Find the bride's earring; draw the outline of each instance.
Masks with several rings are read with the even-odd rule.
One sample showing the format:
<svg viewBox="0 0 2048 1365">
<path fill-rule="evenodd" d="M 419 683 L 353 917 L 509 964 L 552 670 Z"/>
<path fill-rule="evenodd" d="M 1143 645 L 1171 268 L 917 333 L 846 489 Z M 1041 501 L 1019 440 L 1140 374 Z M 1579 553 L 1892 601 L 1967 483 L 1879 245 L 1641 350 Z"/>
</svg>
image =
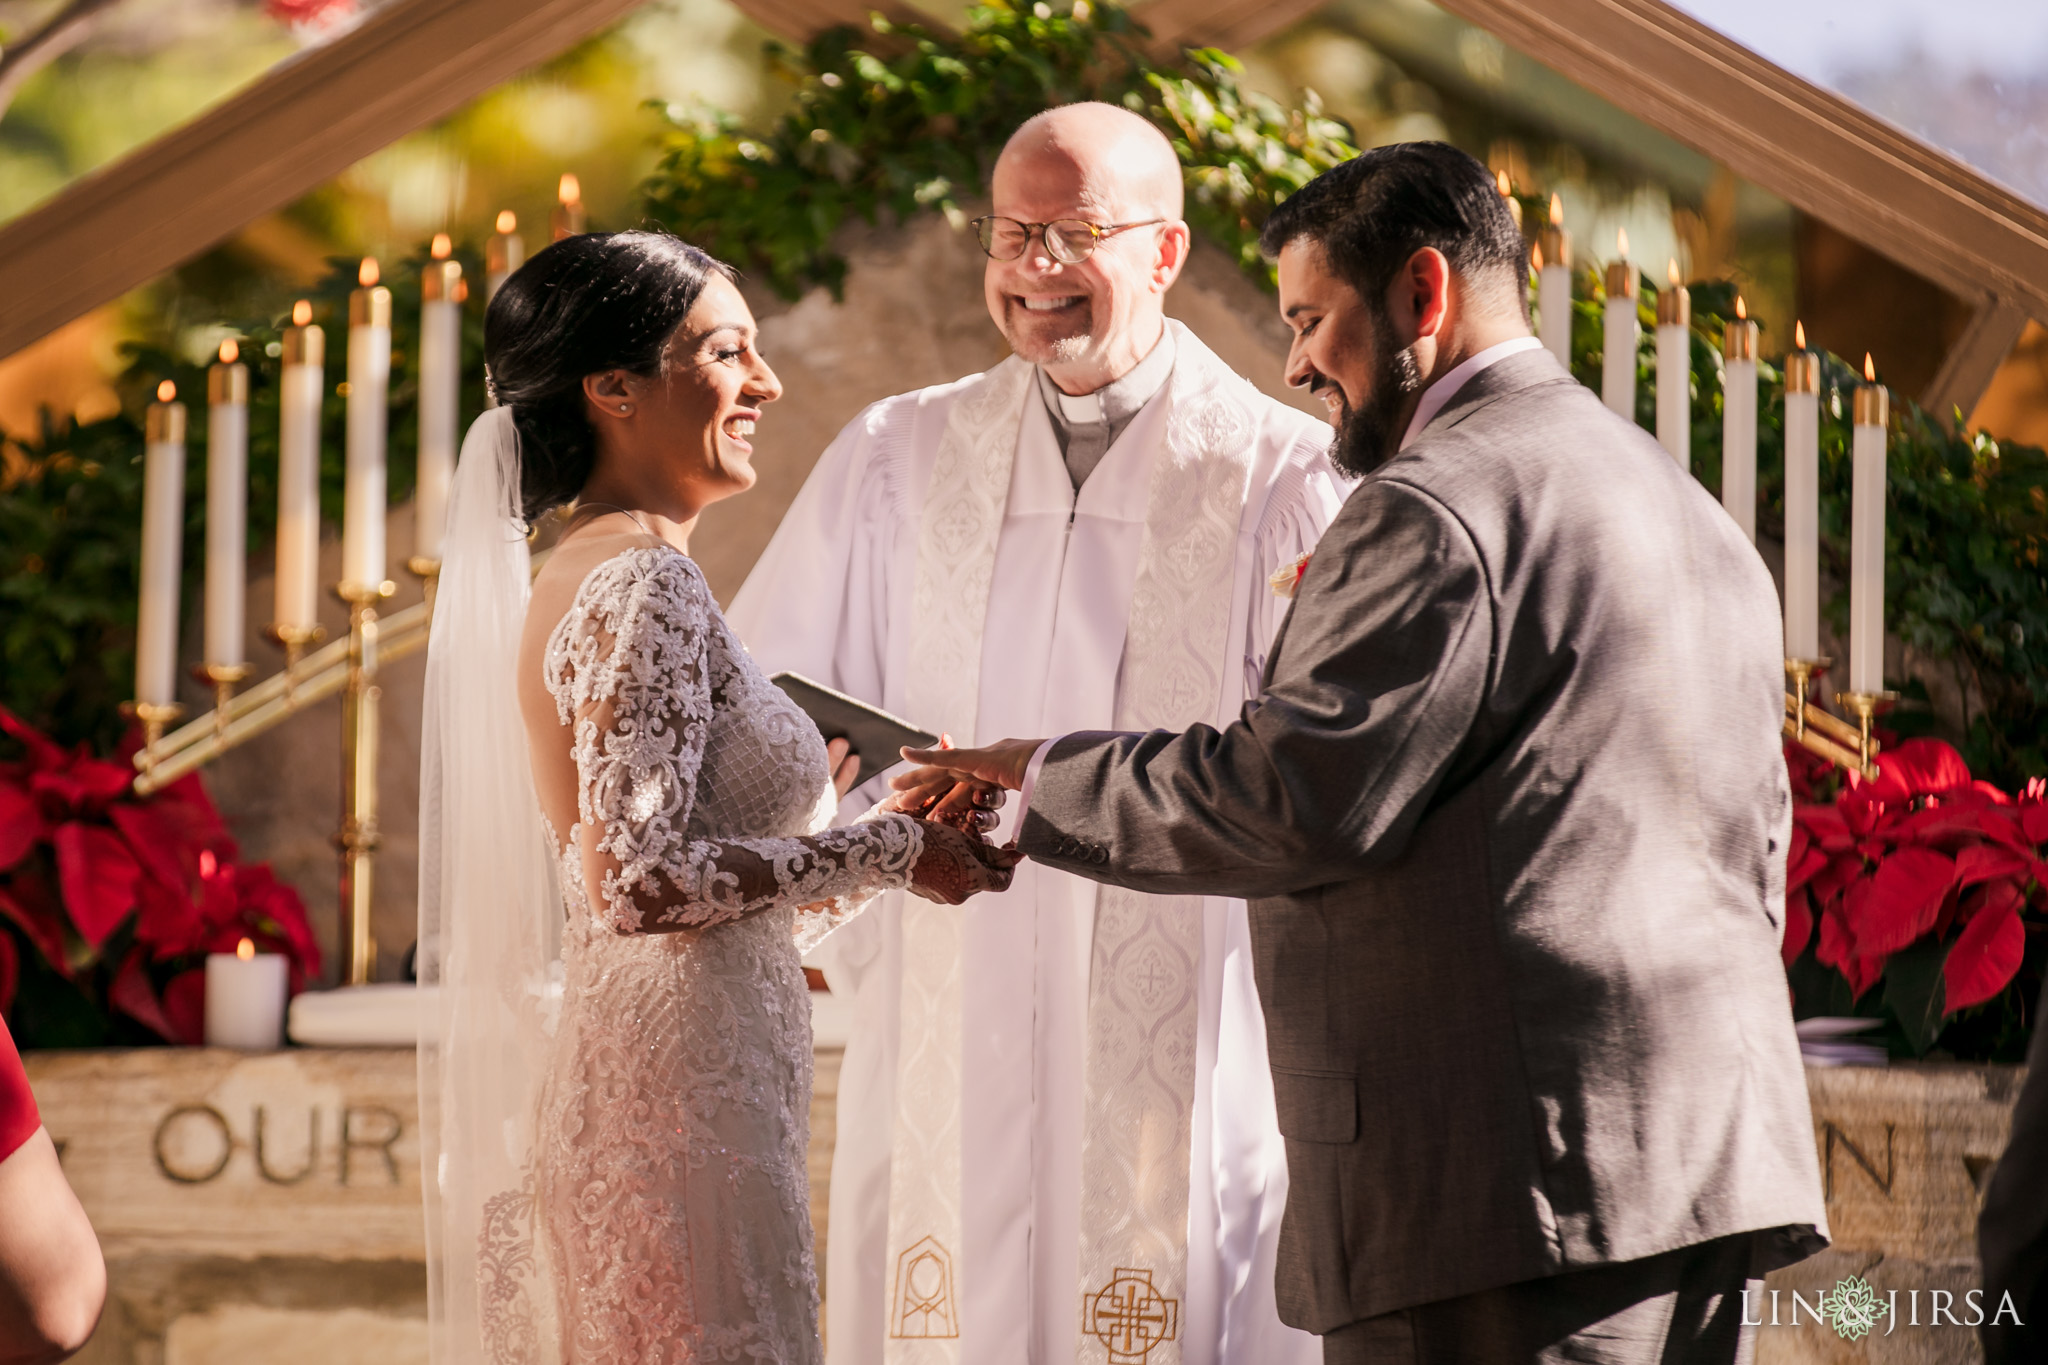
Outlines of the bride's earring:
<svg viewBox="0 0 2048 1365">
<path fill-rule="evenodd" d="M 631 410 L 630 405 L 626 404 L 621 404 L 619 410 L 621 414 L 629 414 Z"/>
</svg>

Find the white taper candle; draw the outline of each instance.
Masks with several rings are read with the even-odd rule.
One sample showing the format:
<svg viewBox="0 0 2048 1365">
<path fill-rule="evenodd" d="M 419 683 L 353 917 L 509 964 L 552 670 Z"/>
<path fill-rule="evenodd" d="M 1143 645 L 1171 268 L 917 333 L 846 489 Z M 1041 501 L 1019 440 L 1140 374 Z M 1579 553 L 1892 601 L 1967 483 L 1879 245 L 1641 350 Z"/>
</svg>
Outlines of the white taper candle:
<svg viewBox="0 0 2048 1365">
<path fill-rule="evenodd" d="M 1736 300 L 1737 319 L 1724 325 L 1724 421 L 1722 501 L 1726 510 L 1750 541 L 1755 542 L 1758 375 L 1757 362 L 1758 326 L 1747 318 L 1743 299 Z"/>
<path fill-rule="evenodd" d="M 518 234 L 517 215 L 509 209 L 500 211 L 495 222 L 495 234 L 486 247 L 486 287 L 485 302 L 486 308 L 509 276 L 523 264 L 525 251 L 523 240 Z M 486 407 L 496 407 L 497 403 L 487 385 L 485 399 Z"/>
<path fill-rule="evenodd" d="M 1658 440 L 1682 468 L 1690 471 L 1691 393 L 1690 295 L 1680 282 L 1676 260 L 1670 262 L 1667 287 L 1658 294 L 1656 314 L 1656 423 Z"/>
<path fill-rule="evenodd" d="M 346 452 L 343 535 L 342 577 L 343 583 L 372 589 L 386 581 L 386 447 L 391 356 L 391 294 L 378 284 L 375 259 L 365 258 L 359 277 L 363 286 L 351 293 L 347 361 Z"/>
<path fill-rule="evenodd" d="M 248 402 L 248 367 L 237 362 L 238 344 L 230 339 L 222 343 L 219 363 L 209 369 L 207 505 L 203 643 L 205 664 L 235 667 L 245 662 L 246 536 Z"/>
<path fill-rule="evenodd" d="M 284 331 L 280 388 L 279 499 L 276 551 L 274 624 L 289 630 L 309 630 L 317 623 L 318 556 L 320 530 L 319 483 L 321 413 L 324 399 L 324 330 L 311 322 L 311 306 L 302 299 L 293 310 L 294 326 Z"/>
<path fill-rule="evenodd" d="M 1888 407 L 1888 390 L 1876 383 L 1871 359 L 1866 355 L 1865 382 L 1855 390 L 1853 407 L 1850 587 L 1849 691 L 1876 693 L 1884 690 L 1885 515 Z"/>
<path fill-rule="evenodd" d="M 1818 449 L 1819 419 L 1819 355 L 1804 349 L 1803 327 L 1799 328 L 1797 349 L 1786 358 L 1784 430 L 1785 460 L 1785 649 L 1788 658 L 1813 659 L 1821 657 L 1819 622 L 1819 498 Z"/>
<path fill-rule="evenodd" d="M 433 245 L 434 258 L 422 276 L 422 309 L 419 357 L 418 449 L 414 555 L 420 559 L 437 561 L 441 558 L 447 507 L 458 445 L 461 303 L 466 294 L 460 263 L 446 258 L 451 248 L 447 235 L 436 235 Z"/>
<path fill-rule="evenodd" d="M 1621 258 L 1607 266 L 1603 342 L 1603 400 L 1610 409 L 1633 423 L 1635 418 L 1636 353 L 1640 326 L 1637 308 L 1638 282 L 1635 269 L 1627 258 L 1626 231 L 1618 233 L 1618 248 Z"/>
<path fill-rule="evenodd" d="M 1570 237 L 1563 229 L 1561 199 L 1553 193 L 1550 203 L 1549 225 L 1539 232 L 1536 250 L 1540 258 L 1538 273 L 1538 317 L 1539 339 L 1561 364 L 1570 367 L 1572 308 L 1570 253 Z"/>
<path fill-rule="evenodd" d="M 144 494 L 136 654 L 135 701 L 164 707 L 174 701 L 183 532 L 186 408 L 175 400 L 175 385 L 167 379 L 158 386 L 157 401 L 148 407 L 145 423 Z"/>
</svg>

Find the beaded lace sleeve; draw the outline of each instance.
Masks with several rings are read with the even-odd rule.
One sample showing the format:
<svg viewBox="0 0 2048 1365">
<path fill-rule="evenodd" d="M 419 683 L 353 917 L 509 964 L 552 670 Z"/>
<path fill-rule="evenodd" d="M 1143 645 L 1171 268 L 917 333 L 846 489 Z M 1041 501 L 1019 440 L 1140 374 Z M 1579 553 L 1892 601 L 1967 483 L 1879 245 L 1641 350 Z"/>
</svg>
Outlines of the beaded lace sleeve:
<svg viewBox="0 0 2048 1365">
<path fill-rule="evenodd" d="M 687 833 L 714 711 L 729 680 L 714 676 L 712 603 L 707 587 L 688 558 L 669 551 L 634 550 L 594 569 L 546 653 L 546 681 L 564 723 L 573 723 L 573 752 L 578 775 L 578 814 L 591 907 L 621 933 L 701 928 L 787 905 L 799 909 L 799 943 L 816 942 L 878 892 L 907 887 L 923 844 L 917 822 L 893 813 L 803 836 L 691 839 Z M 719 781 L 772 782 L 776 773 L 720 773 Z"/>
</svg>

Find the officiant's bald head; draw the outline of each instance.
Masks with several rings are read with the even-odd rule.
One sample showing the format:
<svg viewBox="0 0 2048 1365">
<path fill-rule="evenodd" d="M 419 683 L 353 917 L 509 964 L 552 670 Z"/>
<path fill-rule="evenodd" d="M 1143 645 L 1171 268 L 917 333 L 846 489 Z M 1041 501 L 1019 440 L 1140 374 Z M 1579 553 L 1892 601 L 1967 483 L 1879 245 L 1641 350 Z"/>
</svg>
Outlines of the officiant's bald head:
<svg viewBox="0 0 2048 1365">
<path fill-rule="evenodd" d="M 1093 392 L 1134 367 L 1157 343 L 1163 323 L 1163 299 L 1185 263 L 1190 235 L 1182 219 L 1183 187 L 1180 163 L 1167 139 L 1148 119 L 1113 105 L 1091 102 L 1053 108 L 1026 121 L 1007 142 L 992 175 L 992 218 L 983 222 L 987 263 L 984 292 L 993 318 L 1018 356 L 1043 366 L 1060 388 L 1075 394 Z M 1049 240 L 1038 224 L 1055 224 Z"/>
</svg>

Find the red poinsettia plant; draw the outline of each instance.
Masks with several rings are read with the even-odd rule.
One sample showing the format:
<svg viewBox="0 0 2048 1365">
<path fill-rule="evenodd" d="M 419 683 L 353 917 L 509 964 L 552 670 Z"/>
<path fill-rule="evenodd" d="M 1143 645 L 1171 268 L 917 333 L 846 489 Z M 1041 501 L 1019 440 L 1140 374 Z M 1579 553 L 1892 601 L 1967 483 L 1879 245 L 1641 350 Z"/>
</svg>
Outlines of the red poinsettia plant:
<svg viewBox="0 0 2048 1365">
<path fill-rule="evenodd" d="M 85 748 L 65 749 L 0 707 L 0 732 L 13 739 L 21 757 L 0 763 L 0 1014 L 27 1026 L 24 1042 L 36 1042 L 36 1021 L 13 1018 L 26 973 L 61 983 L 50 998 L 86 1001 L 108 1022 L 125 1020 L 163 1041 L 197 1044 L 202 1038 L 205 954 L 234 951 L 242 939 L 286 956 L 293 993 L 319 972 L 320 954 L 298 894 L 277 880 L 267 865 L 238 864 L 236 846 L 195 773 L 145 797 L 133 791 L 132 739 L 114 762 L 93 757 Z M 109 1027 L 103 1039 L 134 1037 L 136 1030 Z"/>
<path fill-rule="evenodd" d="M 1992 1060 L 2025 1032 L 2001 1026 L 2030 1012 L 2048 930 L 2048 785 L 2035 778 L 2017 798 L 1973 778 L 1958 752 L 1938 739 L 1910 739 L 1881 754 L 1877 778 L 1843 780 L 1832 800 L 1822 799 L 1834 782 L 1829 765 L 1793 744 L 1785 746 L 1795 794 L 1794 827 L 1789 851 L 1784 955 L 1801 1014 L 1867 1014 L 1894 1020 L 1912 1054 L 1924 1054 L 1938 1042 L 1964 1060 Z M 1981 1022 L 1974 1031 L 1949 1026 L 1973 1011 Z M 2027 972 L 2030 946 L 2037 964 Z"/>
<path fill-rule="evenodd" d="M 350 17 L 356 9 L 355 0 L 265 0 L 264 9 L 273 19 L 298 27 L 318 27 L 334 25 Z"/>
</svg>

